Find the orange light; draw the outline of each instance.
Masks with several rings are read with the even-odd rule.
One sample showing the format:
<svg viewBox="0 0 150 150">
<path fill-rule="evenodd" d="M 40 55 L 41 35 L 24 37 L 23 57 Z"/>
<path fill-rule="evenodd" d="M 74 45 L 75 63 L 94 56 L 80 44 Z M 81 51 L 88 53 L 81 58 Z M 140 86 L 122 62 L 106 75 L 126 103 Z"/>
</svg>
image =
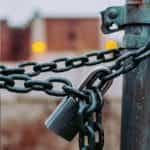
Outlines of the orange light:
<svg viewBox="0 0 150 150">
<path fill-rule="evenodd" d="M 41 54 L 46 52 L 46 47 L 47 47 L 45 42 L 41 41 L 36 41 L 34 42 L 33 42 L 31 46 L 32 46 L 32 51 L 33 53 L 37 53 Z"/>
<path fill-rule="evenodd" d="M 109 40 L 107 41 L 106 41 L 105 45 L 105 49 L 109 49 L 107 50 L 113 49 L 117 49 L 118 47 L 118 42 L 114 40 Z"/>
</svg>

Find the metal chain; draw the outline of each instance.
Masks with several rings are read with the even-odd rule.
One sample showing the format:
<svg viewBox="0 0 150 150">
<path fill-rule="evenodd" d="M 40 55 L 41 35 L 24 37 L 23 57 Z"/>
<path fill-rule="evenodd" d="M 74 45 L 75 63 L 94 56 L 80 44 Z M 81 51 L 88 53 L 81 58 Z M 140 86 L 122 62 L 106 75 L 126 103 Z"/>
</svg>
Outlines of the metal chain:
<svg viewBox="0 0 150 150">
<path fill-rule="evenodd" d="M 0 68 L 0 88 L 6 89 L 13 92 L 22 93 L 27 93 L 34 90 L 43 91 L 48 94 L 50 95 L 57 96 L 65 96 L 69 94 L 75 94 L 77 90 L 76 90 L 72 88 L 72 85 L 70 81 L 64 78 L 50 78 L 44 81 L 42 80 L 38 80 L 32 79 L 32 75 L 33 76 L 37 75 L 44 71 L 48 71 L 49 69 L 44 67 L 50 66 L 50 63 L 44 64 L 39 64 L 31 62 L 26 63 L 28 62 L 17 65 L 20 67 L 12 68 L 8 68 L 5 66 L 1 65 Z M 108 51 L 97 52 L 97 56 L 96 53 L 96 52 L 88 54 L 86 54 L 86 56 L 91 56 L 95 55 L 98 58 L 103 55 L 103 59 L 99 60 L 99 64 L 101 62 L 108 62 L 114 60 L 116 60 L 115 61 L 114 65 L 107 67 L 112 71 L 103 77 L 103 80 L 101 76 L 101 81 L 105 82 L 112 79 L 133 69 L 144 59 L 145 59 L 150 56 L 150 51 L 147 49 L 149 48 L 148 43 L 146 46 L 138 50 L 128 52 L 122 55 L 120 51 L 115 49 Z M 72 64 L 72 69 L 80 66 L 74 63 L 78 60 L 82 61 L 82 66 L 86 65 L 85 64 L 83 60 L 84 60 L 85 60 L 85 55 L 84 58 L 83 57 L 66 59 L 66 64 Z M 34 70 L 38 69 L 37 70 L 37 72 L 30 72 L 26 73 L 25 68 L 25 67 L 33 66 Z M 50 70 L 53 71 L 60 72 L 60 70 L 62 71 L 67 70 L 64 66 L 62 70 L 62 68 L 57 68 Z M 16 80 L 21 80 L 23 83 L 22 88 L 21 86 L 17 86 L 17 84 Z M 54 83 L 60 85 L 61 89 L 55 89 L 55 87 Z M 107 58 L 109 57 L 104 54 L 110 54 L 114 56 L 116 57 Z M 54 61 L 57 62 L 63 61 L 65 60 L 61 58 Z M 95 61 L 91 62 L 87 63 L 91 65 L 98 63 Z M 78 93 L 81 95 L 85 95 L 80 91 L 78 89 Z M 118 55 L 117 59 L 116 55 Z M 57 67 L 58 65 L 55 64 Z"/>
<path fill-rule="evenodd" d="M 102 119 L 101 112 L 103 104 L 101 93 L 106 92 L 111 83 L 110 81 L 119 75 L 124 74 L 132 70 L 138 66 L 142 61 L 150 57 L 150 41 L 145 46 L 139 49 L 131 51 L 125 52 L 121 51 L 122 49 L 113 49 L 109 51 L 102 51 L 90 53 L 80 57 L 70 58 L 63 58 L 57 59 L 51 62 L 39 64 L 35 62 L 25 62 L 20 64 L 15 68 L 8 68 L 4 65 L 0 65 L 0 89 L 6 89 L 9 91 L 20 93 L 27 93 L 33 90 L 38 91 L 43 91 L 49 95 L 58 96 L 70 96 L 78 98 L 79 106 L 79 111 L 78 113 L 80 125 L 79 126 L 80 131 L 79 134 L 79 142 L 80 150 L 102 150 L 104 143 L 104 132 L 102 128 Z M 43 72 L 64 72 L 76 68 L 110 62 L 113 61 L 113 65 L 108 66 L 106 70 L 101 69 L 95 72 L 92 76 L 88 77 L 86 84 L 86 88 L 81 86 L 78 90 L 72 87 L 72 83 L 68 80 L 64 78 L 50 78 L 46 80 L 36 80 L 31 77 L 36 76 Z M 23 86 L 17 85 L 16 80 L 19 80 L 23 82 Z M 32 67 L 32 72 L 27 72 L 26 69 L 28 67 Z M 56 88 L 55 84 L 59 84 L 60 89 Z M 86 136 L 88 140 L 88 144 L 86 144 Z M 94 82 L 99 80 L 98 84 Z M 99 135 L 97 139 L 96 133 Z M 91 59 L 96 58 L 93 60 Z"/>
<path fill-rule="evenodd" d="M 89 97 L 88 101 L 79 100 L 79 109 L 78 113 L 79 119 L 79 132 L 79 144 L 80 150 L 102 150 L 104 145 L 104 131 L 102 127 L 102 115 L 103 99 L 101 93 L 96 88 L 86 91 L 89 95 Z"/>
<path fill-rule="evenodd" d="M 113 49 L 109 51 L 108 50 L 104 50 L 90 53 L 86 54 L 83 56 L 72 58 L 62 58 L 54 60 L 50 62 L 40 64 L 36 62 L 24 62 L 20 64 L 15 68 L 9 68 L 3 65 L 0 65 L 0 88 L 3 88 L 13 92 L 22 93 L 27 93 L 34 90 L 39 91 L 43 91 L 48 94 L 54 96 L 65 96 L 69 94 L 69 90 L 67 91 L 65 87 L 71 87 L 72 89 L 72 85 L 70 81 L 64 78 L 50 78 L 45 81 L 37 80 L 33 80 L 32 77 L 36 76 L 43 72 L 64 72 L 72 69 L 81 67 L 82 66 L 89 66 L 98 64 L 112 61 L 116 59 L 117 57 L 121 55 L 121 50 L 122 52 L 123 48 L 118 48 L 120 49 Z M 62 88 L 58 90 L 55 89 L 54 83 L 59 84 Z M 16 80 L 19 80 L 23 82 L 23 86 L 17 86 L 17 84 Z M 32 68 L 32 72 L 27 72 L 28 67 Z"/>
<path fill-rule="evenodd" d="M 99 64 L 109 62 L 114 60 L 121 55 L 122 50 L 124 50 L 124 48 L 120 48 L 118 49 L 106 50 L 102 50 L 94 52 L 88 53 L 83 56 L 71 58 L 64 57 L 66 58 L 61 58 L 54 60 L 50 62 L 42 63 L 40 64 L 36 62 L 24 62 L 20 64 L 15 68 L 7 68 L 6 66 L 2 65 L 0 65 L 0 74 L 4 75 L 19 74 L 25 74 L 31 77 L 36 76 L 42 73 L 43 72 L 52 72 L 57 73 L 64 72 L 77 68 L 85 66 L 90 66 Z M 32 68 L 32 72 L 27 72 L 27 69 L 25 69 L 29 67 Z"/>
</svg>

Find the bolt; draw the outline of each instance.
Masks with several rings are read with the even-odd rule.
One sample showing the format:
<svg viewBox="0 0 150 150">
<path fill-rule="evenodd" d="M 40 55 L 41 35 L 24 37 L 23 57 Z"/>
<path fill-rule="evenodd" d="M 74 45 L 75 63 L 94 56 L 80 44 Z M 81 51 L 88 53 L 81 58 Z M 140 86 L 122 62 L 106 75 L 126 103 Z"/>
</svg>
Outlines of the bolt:
<svg viewBox="0 0 150 150">
<path fill-rule="evenodd" d="M 112 8 L 109 12 L 108 16 L 110 17 L 108 18 L 115 19 L 118 15 L 118 13 L 116 9 Z"/>
</svg>

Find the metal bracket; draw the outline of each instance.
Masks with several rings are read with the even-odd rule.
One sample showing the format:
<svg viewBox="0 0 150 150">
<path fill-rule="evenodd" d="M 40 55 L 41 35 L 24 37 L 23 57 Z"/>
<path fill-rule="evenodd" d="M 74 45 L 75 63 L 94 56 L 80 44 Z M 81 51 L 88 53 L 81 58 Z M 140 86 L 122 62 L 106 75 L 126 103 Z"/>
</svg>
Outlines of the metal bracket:
<svg viewBox="0 0 150 150">
<path fill-rule="evenodd" d="M 116 32 L 123 29 L 127 26 L 132 25 L 150 25 L 150 6 L 148 5 L 144 5 L 141 7 L 137 9 L 131 10 L 133 9 L 131 9 L 133 5 L 125 5 L 127 6 L 115 7 L 110 7 L 105 10 L 101 12 L 102 18 L 102 29 L 103 33 L 107 34 L 110 33 Z M 133 19 L 128 19 L 127 16 L 128 9 L 130 9 L 130 10 L 135 12 L 131 14 L 133 15 L 128 17 L 132 18 Z M 135 8 L 135 5 L 134 6 Z M 137 6 L 138 8 L 138 5 Z"/>
</svg>

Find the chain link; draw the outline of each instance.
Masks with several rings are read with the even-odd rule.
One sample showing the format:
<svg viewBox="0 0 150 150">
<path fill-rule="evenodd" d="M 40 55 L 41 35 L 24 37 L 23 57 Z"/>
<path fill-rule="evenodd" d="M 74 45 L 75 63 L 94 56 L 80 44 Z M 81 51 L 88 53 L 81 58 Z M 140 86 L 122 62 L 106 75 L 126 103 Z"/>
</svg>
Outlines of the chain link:
<svg viewBox="0 0 150 150">
<path fill-rule="evenodd" d="M 24 74 L 25 74 L 32 77 L 32 76 L 36 76 L 40 74 L 40 71 L 39 70 L 35 71 L 34 68 L 34 67 L 38 65 L 38 63 L 34 62 L 25 62 L 20 64 L 19 63 L 18 68 L 19 68 L 24 70 Z M 32 67 L 32 71 L 28 73 L 25 68 L 27 68 L 28 67 Z"/>
<path fill-rule="evenodd" d="M 15 83 L 16 80 L 23 81 L 25 84 L 25 80 L 26 81 L 30 80 L 30 77 L 26 75 L 13 74 L 13 75 L 8 76 L 10 77 L 10 78 L 13 82 L 13 84 L 6 83 L 5 86 L 6 89 L 12 92 L 23 93 L 27 93 L 31 91 L 31 89 L 30 88 L 26 88 L 23 83 L 23 87 L 22 88 L 19 84 L 18 86 L 16 81 Z"/>
</svg>

